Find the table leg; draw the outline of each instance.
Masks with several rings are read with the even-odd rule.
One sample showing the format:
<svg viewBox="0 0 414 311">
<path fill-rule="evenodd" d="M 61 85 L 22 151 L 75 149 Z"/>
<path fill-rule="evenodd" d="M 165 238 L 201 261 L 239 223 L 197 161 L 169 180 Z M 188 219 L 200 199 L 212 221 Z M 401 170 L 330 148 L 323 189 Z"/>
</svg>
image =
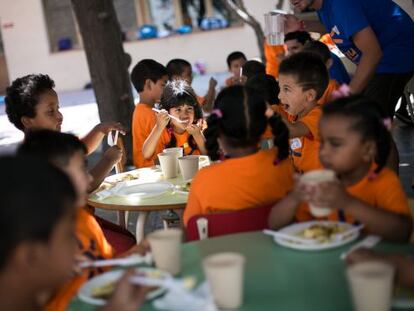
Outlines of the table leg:
<svg viewBox="0 0 414 311">
<path fill-rule="evenodd" d="M 136 226 L 136 241 L 138 245 L 144 237 L 144 231 L 146 219 L 148 212 L 139 211 Z"/>
<path fill-rule="evenodd" d="M 127 223 L 126 218 L 125 211 L 118 211 L 117 214 L 117 221 L 119 225 L 120 226 L 124 228 L 127 228 Z"/>
</svg>

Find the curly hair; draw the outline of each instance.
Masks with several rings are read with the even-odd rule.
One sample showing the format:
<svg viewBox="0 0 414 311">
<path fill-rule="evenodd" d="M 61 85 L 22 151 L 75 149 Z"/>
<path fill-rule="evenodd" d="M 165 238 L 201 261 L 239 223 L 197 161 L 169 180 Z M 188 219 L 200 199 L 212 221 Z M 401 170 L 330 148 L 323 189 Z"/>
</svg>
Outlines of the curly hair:
<svg viewBox="0 0 414 311">
<path fill-rule="evenodd" d="M 196 94 L 189 84 L 184 80 L 177 79 L 167 83 L 162 94 L 160 102 L 160 108 L 170 112 L 170 109 L 186 105 L 190 106 L 194 108 L 194 119 L 193 124 L 196 124 L 199 120 L 203 118 L 201 106 L 198 103 Z M 175 147 L 177 142 L 173 129 L 171 121 L 166 128 L 170 134 L 170 142 L 164 147 L 168 148 Z M 191 153 L 197 149 L 197 145 L 193 137 L 191 136 L 188 142 L 191 149 Z"/>
<path fill-rule="evenodd" d="M 5 105 L 6 103 L 6 113 L 11 123 L 15 125 L 19 130 L 24 130 L 24 126 L 21 120 L 21 118 L 25 116 L 31 118 L 37 117 L 35 108 L 39 101 L 39 96 L 45 92 L 53 89 L 55 85 L 54 81 L 47 75 L 39 74 L 31 74 L 14 80 L 12 83 L 6 90 Z"/>
</svg>

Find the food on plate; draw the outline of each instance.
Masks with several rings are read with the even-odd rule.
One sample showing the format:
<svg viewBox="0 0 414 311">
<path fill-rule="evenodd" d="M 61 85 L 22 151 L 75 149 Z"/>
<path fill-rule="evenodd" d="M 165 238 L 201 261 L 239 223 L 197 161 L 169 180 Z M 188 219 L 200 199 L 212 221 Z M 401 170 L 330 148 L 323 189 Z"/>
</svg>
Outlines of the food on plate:
<svg viewBox="0 0 414 311">
<path fill-rule="evenodd" d="M 307 239 L 315 239 L 322 243 L 330 242 L 332 238 L 335 234 L 341 233 L 345 231 L 345 227 L 338 225 L 340 224 L 315 224 L 301 231 L 296 234 L 300 237 Z"/>
<path fill-rule="evenodd" d="M 93 289 L 92 290 L 91 296 L 94 298 L 103 299 L 105 300 L 109 298 L 112 294 L 115 289 L 116 282 L 109 282 L 101 286 L 96 287 Z"/>
<path fill-rule="evenodd" d="M 134 175 L 129 173 L 127 174 L 126 174 L 121 177 L 120 177 L 118 181 L 128 181 L 138 179 L 138 175 Z"/>
<path fill-rule="evenodd" d="M 186 184 L 180 185 L 177 186 L 177 190 L 181 191 L 188 192 L 190 191 L 191 183 L 192 182 L 187 182 Z"/>
</svg>

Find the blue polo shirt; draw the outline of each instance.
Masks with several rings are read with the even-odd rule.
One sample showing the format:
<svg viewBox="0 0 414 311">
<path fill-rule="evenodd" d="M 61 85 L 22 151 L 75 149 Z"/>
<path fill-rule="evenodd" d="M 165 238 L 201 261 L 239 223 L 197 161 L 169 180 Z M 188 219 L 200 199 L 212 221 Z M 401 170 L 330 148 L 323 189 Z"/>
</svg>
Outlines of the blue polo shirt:
<svg viewBox="0 0 414 311">
<path fill-rule="evenodd" d="M 403 73 L 414 71 L 414 23 L 407 13 L 391 0 L 323 0 L 322 8 L 318 12 L 319 17 L 339 49 L 352 61 L 358 65 L 361 57 L 361 52 L 355 45 L 352 40 L 352 36 L 370 25 L 376 35 L 382 50 L 383 56 L 377 67 L 376 73 Z"/>
</svg>

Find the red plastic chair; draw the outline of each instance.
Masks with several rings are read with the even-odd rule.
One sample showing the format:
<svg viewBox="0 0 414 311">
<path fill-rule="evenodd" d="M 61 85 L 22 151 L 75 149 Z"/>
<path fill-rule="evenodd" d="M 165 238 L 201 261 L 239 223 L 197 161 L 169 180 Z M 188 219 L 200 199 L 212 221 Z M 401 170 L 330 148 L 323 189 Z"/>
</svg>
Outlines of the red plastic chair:
<svg viewBox="0 0 414 311">
<path fill-rule="evenodd" d="M 233 212 L 219 213 L 203 215 L 197 215 L 190 218 L 187 226 L 186 233 L 187 241 L 199 240 L 199 237 L 197 225 L 197 220 L 200 218 L 205 218 L 208 222 L 208 237 L 213 237 L 243 232 L 262 230 L 268 227 L 268 217 L 272 206 L 251 208 Z"/>
</svg>

